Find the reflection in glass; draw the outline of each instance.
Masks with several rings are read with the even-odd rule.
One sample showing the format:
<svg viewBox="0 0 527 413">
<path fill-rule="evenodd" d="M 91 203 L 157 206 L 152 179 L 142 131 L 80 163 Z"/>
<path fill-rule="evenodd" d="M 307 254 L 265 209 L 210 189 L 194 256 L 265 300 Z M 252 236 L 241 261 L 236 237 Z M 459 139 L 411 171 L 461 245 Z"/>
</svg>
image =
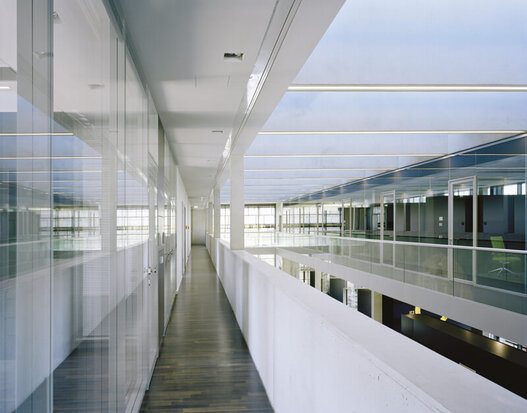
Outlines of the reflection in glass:
<svg viewBox="0 0 527 413">
<path fill-rule="evenodd" d="M 154 365 L 158 350 L 158 313 L 169 311 L 176 291 L 175 221 L 177 198 L 175 190 L 177 171 L 172 153 L 166 143 L 152 99 L 137 75 L 126 46 L 116 32 L 101 0 L 57 0 L 53 2 L 9 1 L 2 2 L 0 25 L 0 411 L 48 412 L 55 410 L 82 412 L 105 411 L 130 411 L 138 407 Z M 159 262 L 163 262 L 166 278 L 164 303 L 158 300 Z M 166 200 L 161 213 L 157 210 L 157 193 Z M 164 256 L 160 259 L 158 245 L 164 246 Z"/>
</svg>

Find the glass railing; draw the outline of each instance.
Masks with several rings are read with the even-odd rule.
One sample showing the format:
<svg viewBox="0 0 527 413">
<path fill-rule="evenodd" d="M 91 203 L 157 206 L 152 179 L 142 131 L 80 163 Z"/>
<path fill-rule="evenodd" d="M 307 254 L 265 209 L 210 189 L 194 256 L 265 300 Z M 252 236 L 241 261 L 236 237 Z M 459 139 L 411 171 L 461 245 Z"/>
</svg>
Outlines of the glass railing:
<svg viewBox="0 0 527 413">
<path fill-rule="evenodd" d="M 465 246 L 349 238 L 330 236 L 284 233 L 276 233 L 245 234 L 246 248 L 276 247 L 355 269 L 410 284 L 527 315 L 527 251 Z"/>
</svg>

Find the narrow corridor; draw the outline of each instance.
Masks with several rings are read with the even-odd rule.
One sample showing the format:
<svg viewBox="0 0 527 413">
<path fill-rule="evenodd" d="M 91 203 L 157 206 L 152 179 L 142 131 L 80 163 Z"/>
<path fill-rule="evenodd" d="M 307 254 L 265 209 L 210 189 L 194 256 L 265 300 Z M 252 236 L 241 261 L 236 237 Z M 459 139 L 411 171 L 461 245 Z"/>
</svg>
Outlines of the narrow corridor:
<svg viewBox="0 0 527 413">
<path fill-rule="evenodd" d="M 141 412 L 272 412 L 271 407 L 257 371 L 223 289 L 217 277 L 205 247 L 193 246 L 189 265 L 174 306 L 160 354 L 152 379 L 150 389 L 145 396 Z"/>
</svg>

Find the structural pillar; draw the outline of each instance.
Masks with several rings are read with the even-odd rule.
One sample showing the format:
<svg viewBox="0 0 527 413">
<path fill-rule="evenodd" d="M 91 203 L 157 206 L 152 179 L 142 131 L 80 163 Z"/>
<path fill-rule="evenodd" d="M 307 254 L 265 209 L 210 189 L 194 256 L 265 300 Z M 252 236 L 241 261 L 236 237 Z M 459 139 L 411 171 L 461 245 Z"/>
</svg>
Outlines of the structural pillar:
<svg viewBox="0 0 527 413">
<path fill-rule="evenodd" d="M 207 208 L 207 233 L 209 234 L 213 234 L 214 229 L 213 224 L 213 203 L 209 202 Z"/>
<path fill-rule="evenodd" d="M 345 204 L 343 199 L 341 202 L 340 220 L 341 222 L 341 236 L 344 236 L 345 226 L 345 212 L 344 214 Z"/>
<path fill-rule="evenodd" d="M 319 231 L 320 221 L 319 204 L 316 204 L 316 231 L 315 231 L 318 236 Z"/>
<path fill-rule="evenodd" d="M 230 195 L 231 200 L 230 205 L 230 248 L 233 250 L 244 249 L 244 156 L 237 154 L 231 154 L 230 161 L 230 182 L 231 186 Z"/>
<path fill-rule="evenodd" d="M 218 187 L 215 187 L 213 193 L 213 216 L 214 238 L 221 238 L 221 232 L 220 234 L 221 228 L 221 211 L 220 190 Z"/>
<path fill-rule="evenodd" d="M 315 270 L 315 288 L 319 291 L 323 290 L 322 289 L 322 275 L 321 271 Z"/>
<path fill-rule="evenodd" d="M 326 228 L 325 225 L 326 223 L 324 213 L 324 203 L 321 203 L 320 206 L 321 210 L 320 215 L 321 215 L 320 220 L 320 228 L 322 229 L 323 235 L 327 235 L 324 232 Z"/>
<path fill-rule="evenodd" d="M 372 318 L 377 321 L 381 323 L 382 323 L 382 305 L 383 297 L 381 293 L 379 293 L 372 291 L 371 293 L 371 297 L 372 301 L 371 306 Z"/>
<path fill-rule="evenodd" d="M 349 223 L 350 237 L 352 237 L 352 235 L 354 227 L 354 220 L 353 201 L 354 200 L 350 199 L 349 219 Z"/>
<path fill-rule="evenodd" d="M 282 232 L 283 230 L 284 223 L 283 222 L 283 202 L 281 202 L 276 204 L 276 220 L 275 227 L 277 231 Z"/>
</svg>

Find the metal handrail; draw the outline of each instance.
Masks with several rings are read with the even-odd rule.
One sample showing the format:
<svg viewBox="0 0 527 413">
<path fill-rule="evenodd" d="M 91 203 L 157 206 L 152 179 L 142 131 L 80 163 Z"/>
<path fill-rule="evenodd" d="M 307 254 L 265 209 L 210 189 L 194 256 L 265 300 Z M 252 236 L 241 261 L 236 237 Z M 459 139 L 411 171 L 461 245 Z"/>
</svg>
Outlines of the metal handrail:
<svg viewBox="0 0 527 413">
<path fill-rule="evenodd" d="M 425 243 L 402 241 L 368 239 L 364 238 L 357 238 L 328 235 L 304 234 L 298 234 L 282 232 L 275 232 L 278 234 L 285 234 L 300 237 L 322 237 L 339 239 L 351 241 L 362 241 L 380 244 L 387 244 L 404 245 L 422 247 L 436 247 L 448 249 L 455 249 L 476 251 L 499 252 L 513 254 L 527 255 L 527 250 L 516 250 L 495 248 L 466 246 L 457 245 L 439 244 Z"/>
</svg>

